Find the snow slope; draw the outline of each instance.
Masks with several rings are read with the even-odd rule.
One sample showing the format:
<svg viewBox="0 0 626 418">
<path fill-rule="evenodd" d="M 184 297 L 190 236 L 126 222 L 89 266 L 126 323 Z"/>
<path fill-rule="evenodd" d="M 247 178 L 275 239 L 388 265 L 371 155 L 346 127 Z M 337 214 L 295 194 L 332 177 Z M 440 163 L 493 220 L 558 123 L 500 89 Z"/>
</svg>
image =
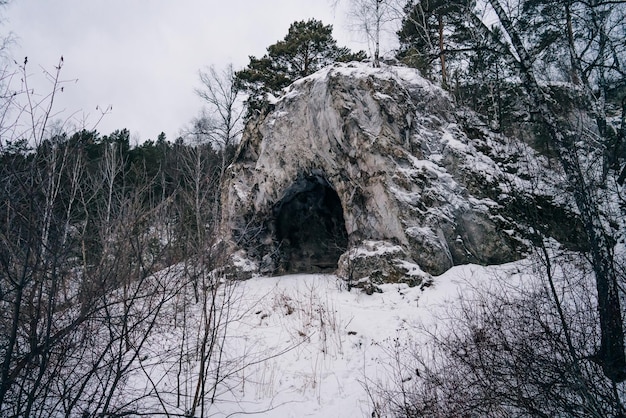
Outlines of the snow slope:
<svg viewBox="0 0 626 418">
<path fill-rule="evenodd" d="M 400 363 L 396 353 L 418 343 L 416 330 L 437 327 L 458 296 L 490 282 L 495 275 L 511 277 L 525 268 L 526 260 L 505 265 L 486 267 L 471 265 L 455 267 L 437 278 L 431 286 L 423 289 L 402 284 L 381 285 L 383 292 L 368 295 L 357 289 L 347 290 L 343 281 L 333 275 L 290 275 L 278 277 L 259 277 L 227 286 L 228 318 L 220 363 L 223 379 L 216 390 L 214 403 L 205 402 L 205 416 L 323 417 L 371 417 L 373 403 L 368 394 L 389 383 L 399 375 L 412 373 Z M 172 327 L 168 332 L 163 328 L 148 346 L 141 370 L 131 381 L 131 386 L 147 388 L 155 384 L 162 400 L 160 407 L 149 393 L 156 390 L 146 390 L 145 410 L 160 410 L 165 402 L 170 413 L 184 413 L 167 394 L 176 384 L 168 357 L 175 350 L 184 333 L 193 346 L 193 330 L 199 329 L 201 304 L 190 303 L 186 327 Z M 190 358 L 186 391 L 190 397 L 195 389 L 197 358 Z"/>
</svg>

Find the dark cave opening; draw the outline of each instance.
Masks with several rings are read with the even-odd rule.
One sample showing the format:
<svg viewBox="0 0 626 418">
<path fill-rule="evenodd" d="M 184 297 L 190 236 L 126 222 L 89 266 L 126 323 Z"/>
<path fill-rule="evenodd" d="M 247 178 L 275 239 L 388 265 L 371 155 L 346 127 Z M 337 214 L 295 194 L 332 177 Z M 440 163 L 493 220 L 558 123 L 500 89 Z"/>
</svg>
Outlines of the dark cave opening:
<svg viewBox="0 0 626 418">
<path fill-rule="evenodd" d="M 286 191 L 284 197 L 274 208 L 276 223 L 276 233 L 279 244 L 280 258 L 280 270 L 286 273 L 301 273 L 330 272 L 336 270 L 339 257 L 347 248 L 348 240 L 341 202 L 336 192 L 322 176 L 315 175 L 299 179 Z"/>
</svg>

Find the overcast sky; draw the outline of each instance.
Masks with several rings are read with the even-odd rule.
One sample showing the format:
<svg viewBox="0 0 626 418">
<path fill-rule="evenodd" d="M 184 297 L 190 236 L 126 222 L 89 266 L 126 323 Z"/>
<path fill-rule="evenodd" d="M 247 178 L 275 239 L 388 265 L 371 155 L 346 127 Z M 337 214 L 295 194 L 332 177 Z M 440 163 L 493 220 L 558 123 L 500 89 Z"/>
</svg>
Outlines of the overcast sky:
<svg viewBox="0 0 626 418">
<path fill-rule="evenodd" d="M 347 29 L 345 12 L 331 9 L 329 0 L 36 0 L 13 0 L 4 11 L 3 33 L 13 32 L 17 42 L 10 48 L 10 55 L 20 62 L 28 55 L 29 78 L 40 92 L 46 91 L 41 67 L 52 70 L 62 55 L 64 59 L 62 79 L 79 81 L 66 85 L 56 108 L 63 112 L 59 118 L 72 116 L 74 120 L 87 120 L 86 127 L 91 128 L 100 115 L 96 108 L 112 105 L 112 110 L 97 127 L 99 132 L 107 134 L 116 129 L 129 128 L 135 141 L 154 139 L 163 130 L 171 141 L 175 139 L 185 124 L 200 111 L 202 103 L 192 90 L 199 86 L 198 70 L 212 64 L 219 68 L 231 62 L 237 70 L 247 64 L 249 55 L 263 56 L 267 46 L 283 38 L 291 22 L 313 18 L 334 26 L 334 35 L 340 44 L 356 49 L 366 49 L 366 45 L 357 42 Z"/>
</svg>

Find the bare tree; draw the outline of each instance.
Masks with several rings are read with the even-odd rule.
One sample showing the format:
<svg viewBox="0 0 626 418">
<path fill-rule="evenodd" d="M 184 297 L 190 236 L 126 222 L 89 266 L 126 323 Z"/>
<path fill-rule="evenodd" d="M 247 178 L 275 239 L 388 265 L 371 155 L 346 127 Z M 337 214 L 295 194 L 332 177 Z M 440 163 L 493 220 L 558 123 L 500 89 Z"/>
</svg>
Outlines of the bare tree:
<svg viewBox="0 0 626 418">
<path fill-rule="evenodd" d="M 593 294 L 594 281 L 588 261 L 579 254 L 556 251 L 545 247 L 522 265 L 488 278 L 476 285 L 464 287 L 455 303 L 435 308 L 435 322 L 415 329 L 416 340 L 396 339 L 388 349 L 394 378 L 391 382 L 381 386 L 371 379 L 365 382 L 378 416 L 432 417 L 465 416 L 499 417 L 504 416 L 533 417 L 566 416 L 571 417 L 622 417 L 625 412 L 626 389 L 623 383 L 617 384 L 604 376 L 602 367 L 594 361 L 596 340 L 599 336 L 597 303 Z"/>
<path fill-rule="evenodd" d="M 626 380 L 626 354 L 624 350 L 624 333 L 617 275 L 610 236 L 603 225 L 597 196 L 593 187 L 593 182 L 583 170 L 579 152 L 576 145 L 580 138 L 576 130 L 560 121 L 555 111 L 541 89 L 534 71 L 533 59 L 529 53 L 519 32 L 513 24 L 509 16 L 498 0 L 490 0 L 490 4 L 511 41 L 511 46 L 515 52 L 523 84 L 538 112 L 556 149 L 558 158 L 572 188 L 576 204 L 580 212 L 590 246 L 590 253 L 596 279 L 598 298 L 598 307 L 601 332 L 601 342 L 597 359 L 601 363 L 607 377 L 616 382 Z"/>
<path fill-rule="evenodd" d="M 393 24 L 398 21 L 401 15 L 397 11 L 403 7 L 399 5 L 399 0 L 347 0 L 348 10 L 347 14 L 351 26 L 354 31 L 362 35 L 367 41 L 372 58 L 373 66 L 380 67 L 381 44 L 384 34 L 395 31 Z M 338 7 L 342 0 L 334 0 L 332 3 L 333 8 Z"/>
<path fill-rule="evenodd" d="M 125 380 L 146 339 L 150 336 L 160 308 L 170 295 L 160 287 L 146 289 L 160 254 L 156 254 L 148 225 L 151 214 L 145 207 L 146 195 L 150 189 L 145 183 L 130 193 L 119 186 L 129 182 L 119 148 L 106 148 L 101 165 L 88 161 L 84 144 L 78 136 L 65 134 L 53 124 L 55 96 L 63 90 L 60 78 L 62 59 L 53 73 L 45 73 L 51 82 L 51 93 L 38 97 L 28 86 L 27 59 L 19 68 L 20 76 L 10 80 L 23 83 L 4 99 L 5 115 L 2 132 L 10 135 L 0 151 L 0 206 L 3 210 L 0 226 L 0 309 L 5 313 L 0 320 L 0 416 L 54 416 L 61 413 L 71 416 L 90 411 L 92 406 L 104 412 L 121 407 L 111 398 L 119 394 L 118 384 Z M 95 335 L 110 337 L 94 340 Z M 168 247 L 161 245 L 158 251 L 165 251 Z M 149 296 L 154 302 L 145 304 Z"/>
<path fill-rule="evenodd" d="M 129 148 L 126 130 L 100 138 L 95 132 L 64 133 L 66 125 L 54 126 L 54 96 L 60 92 L 61 61 L 52 76 L 52 94 L 37 97 L 23 84 L 6 86 L 1 131 L 4 141 L 0 150 L 0 312 L 0 387 L 0 416 L 120 416 L 132 414 L 179 416 L 207 416 L 212 404 L 222 395 L 226 382 L 240 372 L 244 360 L 226 361 L 226 332 L 232 319 L 234 285 L 226 282 L 209 250 L 214 243 L 221 181 L 240 130 L 236 95 L 219 83 L 207 95 L 215 106 L 210 125 L 195 137 L 206 141 L 189 145 L 179 141 L 171 147 L 159 142 L 143 149 L 159 155 L 157 163 L 137 160 L 140 150 Z M 164 329 L 182 336 L 180 344 L 162 352 L 157 352 Z M 180 382 L 176 388 L 163 385 L 154 369 Z M 171 266 L 165 264 L 174 250 L 184 262 Z M 165 372 L 153 357 L 172 365 Z M 18 73 L 27 82 L 26 62 Z M 132 383 L 139 379 L 147 384 L 140 387 Z M 6 80 L 19 83 L 19 76 Z M 232 100 L 229 105 L 217 99 Z"/>
<path fill-rule="evenodd" d="M 70 328 L 68 324 L 60 324 L 55 321 L 57 308 L 68 301 L 59 294 L 60 290 L 67 287 L 68 266 L 61 261 L 68 256 L 67 235 L 61 231 L 55 215 L 61 203 L 62 177 L 70 164 L 70 153 L 62 147 L 63 137 L 57 134 L 46 140 L 54 99 L 61 90 L 60 72 L 63 60 L 61 59 L 53 74 L 48 74 L 52 85 L 50 94 L 40 99 L 28 86 L 27 59 L 19 68 L 21 75 L 21 86 L 4 99 L 4 116 L 11 119 L 5 119 L 4 133 L 20 133 L 15 142 L 20 145 L 11 152 L 12 141 L 4 142 L 2 176 L 3 184 L 1 201 L 3 218 L 0 229 L 1 250 L 0 301 L 4 311 L 10 314 L 2 319 L 3 336 L 1 342 L 3 357 L 0 372 L 0 411 L 21 411 L 29 416 L 36 403 L 36 394 L 41 390 L 50 367 L 55 346 Z M 75 171 L 69 183 L 75 197 L 79 168 L 74 166 Z M 70 196 L 65 213 L 71 212 L 74 201 Z M 15 389 L 22 384 L 17 400 Z M 9 92 L 13 86 L 9 83 Z M 33 150 L 30 155 L 24 153 Z"/>
<path fill-rule="evenodd" d="M 206 135 L 211 143 L 216 145 L 222 152 L 222 161 L 220 169 L 220 180 L 223 175 L 228 162 L 228 151 L 239 141 L 243 128 L 243 120 L 244 109 L 241 100 L 239 84 L 235 82 L 235 73 L 231 63 L 225 69 L 220 72 L 212 66 L 205 70 L 198 73 L 202 84 L 201 88 L 196 89 L 197 95 L 206 102 L 207 106 L 206 112 L 195 123 L 196 132 Z"/>
</svg>

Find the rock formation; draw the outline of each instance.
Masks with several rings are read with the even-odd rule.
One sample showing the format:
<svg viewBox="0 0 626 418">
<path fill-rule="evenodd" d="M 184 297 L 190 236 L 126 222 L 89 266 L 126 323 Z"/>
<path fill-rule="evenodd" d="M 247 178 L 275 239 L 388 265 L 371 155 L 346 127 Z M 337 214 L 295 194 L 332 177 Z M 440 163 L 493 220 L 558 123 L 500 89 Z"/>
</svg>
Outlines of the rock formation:
<svg viewBox="0 0 626 418">
<path fill-rule="evenodd" d="M 229 167 L 222 193 L 221 250 L 230 257 L 230 264 L 241 272 L 268 274 L 333 271 L 354 283 L 364 280 L 378 282 L 403 280 L 416 285 L 430 274 L 438 275 L 454 265 L 472 262 L 486 264 L 502 263 L 519 258 L 523 245 L 515 231 L 520 227 L 505 212 L 512 186 L 524 181 L 504 171 L 498 153 L 514 154 L 507 146 L 507 140 L 488 133 L 470 136 L 447 93 L 420 77 L 415 70 L 401 67 L 371 68 L 361 62 L 331 66 L 295 83 L 263 114 L 251 119 L 248 123 L 234 163 Z M 477 133 L 486 130 L 473 127 Z"/>
</svg>

